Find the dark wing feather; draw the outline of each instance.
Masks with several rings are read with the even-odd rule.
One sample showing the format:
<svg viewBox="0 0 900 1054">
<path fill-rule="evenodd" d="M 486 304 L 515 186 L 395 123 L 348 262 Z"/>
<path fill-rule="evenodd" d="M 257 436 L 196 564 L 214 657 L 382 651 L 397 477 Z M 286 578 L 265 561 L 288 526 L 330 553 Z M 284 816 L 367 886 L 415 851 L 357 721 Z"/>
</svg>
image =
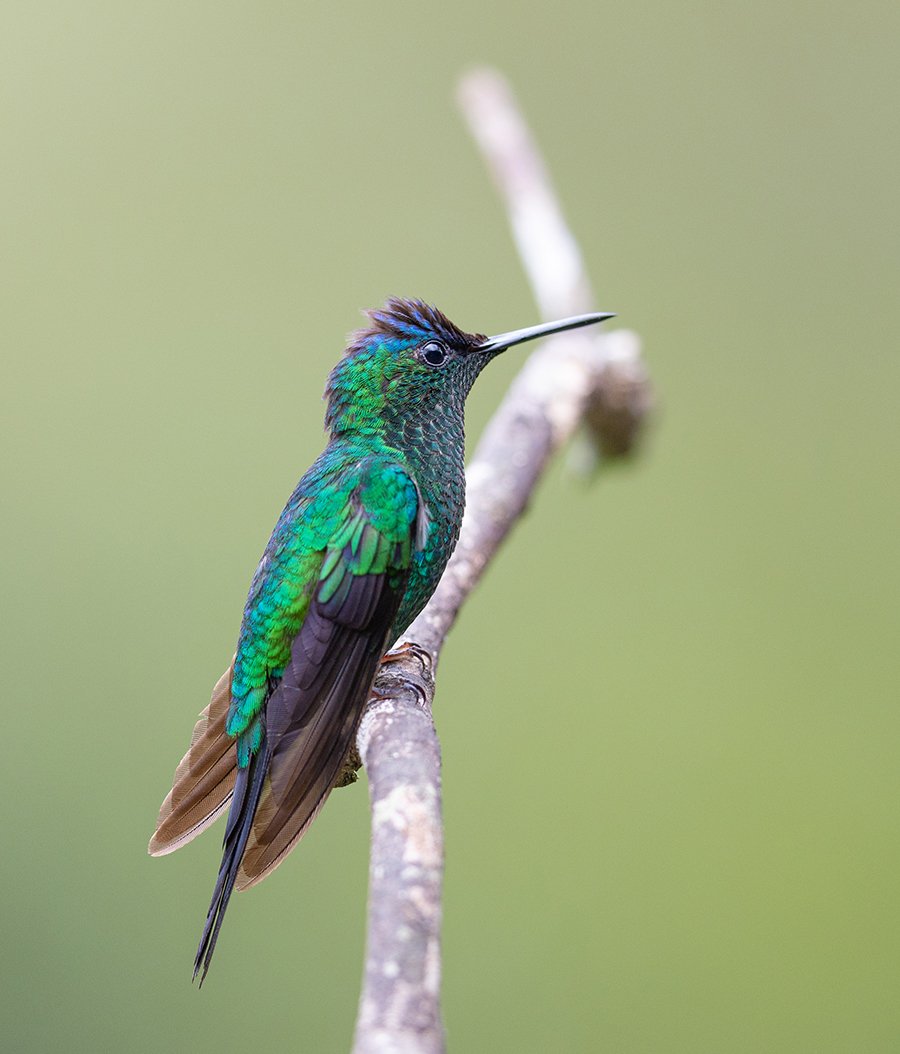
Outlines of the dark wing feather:
<svg viewBox="0 0 900 1054">
<path fill-rule="evenodd" d="M 208 827 L 224 810 L 231 797 L 235 782 L 237 762 L 234 740 L 225 733 L 225 723 L 231 698 L 232 663 L 213 689 L 210 703 L 202 713 L 194 728 L 190 748 L 176 769 L 173 786 L 160 808 L 156 830 L 149 844 L 149 854 L 156 856 L 168 854 L 186 844 Z"/>
<path fill-rule="evenodd" d="M 255 884 L 276 867 L 304 833 L 331 791 L 351 746 L 377 669 L 386 647 L 406 583 L 408 567 L 399 575 L 396 566 L 378 574 L 354 575 L 351 571 L 326 603 L 314 598 L 301 628 L 292 645 L 290 662 L 267 704 L 266 721 L 271 753 L 270 769 L 237 880 L 239 890 Z"/>
<path fill-rule="evenodd" d="M 271 755 L 269 771 L 237 879 L 239 890 L 254 885 L 274 869 L 299 840 L 321 807 L 338 778 L 356 732 L 378 665 L 388 644 L 409 576 L 412 550 L 421 531 L 422 506 L 413 480 L 398 466 L 370 468 L 349 500 L 347 516 L 325 553 L 320 578 L 303 623 L 292 644 L 290 660 L 266 705 L 266 733 Z M 368 502 L 378 502 L 377 518 Z"/>
</svg>

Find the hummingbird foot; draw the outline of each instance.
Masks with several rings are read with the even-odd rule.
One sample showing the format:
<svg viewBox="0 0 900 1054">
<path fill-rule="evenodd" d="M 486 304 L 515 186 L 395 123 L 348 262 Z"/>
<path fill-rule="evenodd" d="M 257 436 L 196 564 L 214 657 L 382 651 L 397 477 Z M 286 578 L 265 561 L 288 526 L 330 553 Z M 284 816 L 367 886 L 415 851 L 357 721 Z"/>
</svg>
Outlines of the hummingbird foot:
<svg viewBox="0 0 900 1054">
<path fill-rule="evenodd" d="M 416 642 L 404 639 L 382 657 L 381 663 L 382 667 L 393 663 L 400 662 L 409 657 L 417 659 L 422 665 L 424 669 L 430 671 L 433 665 L 433 659 L 430 653 Z"/>
</svg>

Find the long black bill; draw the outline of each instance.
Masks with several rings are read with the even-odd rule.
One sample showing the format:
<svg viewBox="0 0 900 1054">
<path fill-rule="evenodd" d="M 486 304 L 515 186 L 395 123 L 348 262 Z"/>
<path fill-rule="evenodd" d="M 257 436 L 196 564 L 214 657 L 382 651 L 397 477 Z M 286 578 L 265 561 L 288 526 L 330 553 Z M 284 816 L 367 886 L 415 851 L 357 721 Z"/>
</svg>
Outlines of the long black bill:
<svg viewBox="0 0 900 1054">
<path fill-rule="evenodd" d="M 565 319 L 516 330 L 487 338 L 476 350 L 497 352 L 521 343 L 567 330 L 583 327 L 604 321 L 610 318 L 615 317 L 613 313 L 589 313 L 570 317 Z"/>
</svg>

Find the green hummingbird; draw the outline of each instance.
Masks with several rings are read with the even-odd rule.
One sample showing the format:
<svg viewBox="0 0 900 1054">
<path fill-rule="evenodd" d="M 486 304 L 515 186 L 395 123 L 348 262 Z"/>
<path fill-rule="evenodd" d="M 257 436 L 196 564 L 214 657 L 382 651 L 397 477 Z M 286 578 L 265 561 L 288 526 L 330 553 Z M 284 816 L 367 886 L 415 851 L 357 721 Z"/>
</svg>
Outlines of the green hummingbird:
<svg viewBox="0 0 900 1054">
<path fill-rule="evenodd" d="M 465 503 L 464 450 L 464 402 L 483 367 L 506 348 L 550 334 L 604 321 L 610 313 L 589 313 L 492 337 L 464 332 L 437 309 L 417 299 L 390 298 L 382 309 L 367 312 L 369 324 L 354 334 L 326 387 L 328 446 L 298 483 L 278 520 L 253 577 L 244 611 L 235 655 L 196 724 L 188 752 L 178 766 L 148 849 L 152 856 L 171 853 L 205 830 L 229 806 L 223 856 L 194 964 L 194 979 L 206 977 L 231 892 L 255 885 L 279 865 L 309 827 L 342 771 L 381 660 L 432 595 L 457 541 Z"/>
</svg>

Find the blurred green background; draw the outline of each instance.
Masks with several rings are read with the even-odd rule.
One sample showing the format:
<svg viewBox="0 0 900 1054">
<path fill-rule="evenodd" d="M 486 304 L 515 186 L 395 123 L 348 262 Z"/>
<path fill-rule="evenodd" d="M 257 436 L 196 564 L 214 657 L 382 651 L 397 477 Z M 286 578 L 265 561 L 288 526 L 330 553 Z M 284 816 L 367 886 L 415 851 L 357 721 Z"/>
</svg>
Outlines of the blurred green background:
<svg viewBox="0 0 900 1054">
<path fill-rule="evenodd" d="M 208 985 L 193 991 L 189 969 L 219 858 L 218 832 L 161 861 L 145 856 L 156 811 L 200 709 L 232 652 L 248 580 L 285 497 L 320 448 L 323 381 L 362 309 L 394 292 L 430 298 L 464 326 L 491 332 L 537 321 L 500 205 L 452 102 L 459 72 L 488 61 L 510 76 L 545 152 L 604 306 L 642 334 L 662 408 L 643 459 L 587 488 L 556 466 L 453 634 L 440 673 L 437 718 L 444 747 L 447 842 L 444 1011 L 454 1051 L 868 1052 L 900 1049 L 898 737 L 898 305 L 900 149 L 896 3 L 638 3 L 302 5 L 268 2 L 7 2 L 0 8 L 2 472 L 4 736 L 2 964 L 4 1047 L 10 1051 L 347 1050 L 361 978 L 368 809 L 363 786 L 336 794 L 303 846 L 267 883 L 233 903 Z M 484 376 L 470 403 L 469 433 L 476 436 L 518 366 L 512 353 Z"/>
</svg>

